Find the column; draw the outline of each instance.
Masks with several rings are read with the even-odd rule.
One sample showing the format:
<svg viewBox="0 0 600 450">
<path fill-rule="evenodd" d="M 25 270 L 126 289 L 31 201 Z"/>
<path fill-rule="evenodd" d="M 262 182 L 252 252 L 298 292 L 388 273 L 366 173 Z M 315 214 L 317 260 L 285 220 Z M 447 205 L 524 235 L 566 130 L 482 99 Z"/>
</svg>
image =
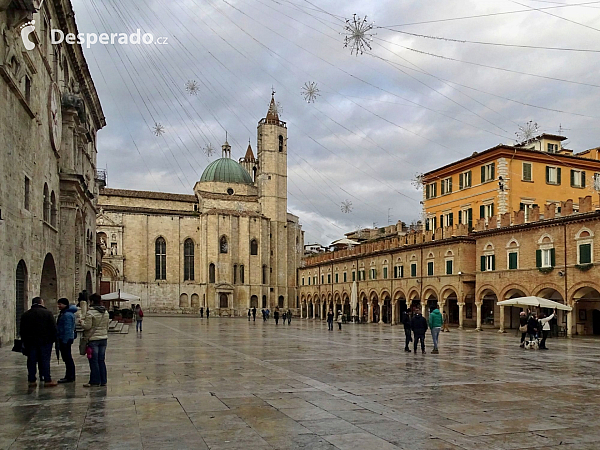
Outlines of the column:
<svg viewBox="0 0 600 450">
<path fill-rule="evenodd" d="M 364 312 L 363 302 L 362 299 L 360 299 L 357 307 L 358 311 L 359 320 L 362 321 L 363 316 Z"/>
<path fill-rule="evenodd" d="M 500 326 L 499 333 L 505 333 L 505 308 L 504 306 L 500 306 Z"/>
<path fill-rule="evenodd" d="M 482 302 L 475 302 L 476 308 L 476 312 L 477 324 L 476 331 L 480 331 L 482 330 L 481 315 Z"/>
<path fill-rule="evenodd" d="M 373 308 L 372 301 L 369 301 L 367 306 L 368 308 L 368 323 L 373 323 Z"/>
<path fill-rule="evenodd" d="M 316 305 L 317 304 L 313 303 L 312 314 L 312 319 L 315 319 L 316 309 Z"/>
<path fill-rule="evenodd" d="M 383 322 L 382 318 L 383 316 L 383 311 L 385 307 L 385 302 L 381 303 L 378 303 L 379 312 L 378 321 L 377 323 L 382 324 Z"/>
<path fill-rule="evenodd" d="M 425 318 L 426 314 L 426 311 L 427 303 L 422 300 L 421 301 L 421 306 L 422 314 Z"/>
<path fill-rule="evenodd" d="M 396 316 L 397 312 L 396 301 L 393 301 L 391 310 L 392 312 L 391 322 L 389 322 L 393 325 L 396 325 L 397 323 Z"/>
<path fill-rule="evenodd" d="M 572 333 L 573 321 L 572 323 L 573 317 L 573 311 L 568 311 L 567 314 L 567 332 L 566 330 L 567 336 L 568 338 L 572 338 Z"/>
<path fill-rule="evenodd" d="M 463 329 L 464 319 L 463 311 L 465 303 L 457 303 L 459 308 L 459 330 L 461 330 Z"/>
</svg>

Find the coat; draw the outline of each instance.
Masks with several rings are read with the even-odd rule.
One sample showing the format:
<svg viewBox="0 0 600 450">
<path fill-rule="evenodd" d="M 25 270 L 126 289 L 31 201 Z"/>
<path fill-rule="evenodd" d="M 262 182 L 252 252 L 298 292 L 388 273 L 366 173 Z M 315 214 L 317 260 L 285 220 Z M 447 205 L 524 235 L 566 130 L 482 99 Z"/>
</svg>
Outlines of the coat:
<svg viewBox="0 0 600 450">
<path fill-rule="evenodd" d="M 64 309 L 61 311 L 57 320 L 57 337 L 59 341 L 66 344 L 70 341 L 73 341 L 76 337 L 76 328 L 75 324 L 76 320 L 75 315 L 79 309 L 74 305 L 70 305 L 69 307 Z"/>
<path fill-rule="evenodd" d="M 550 331 L 550 321 L 554 318 L 554 314 L 553 314 L 548 317 L 539 320 L 539 321 L 542 326 L 542 330 L 545 331 Z"/>
<path fill-rule="evenodd" d="M 141 308 L 136 308 L 134 311 L 134 317 L 136 321 L 143 321 L 143 312 Z M 142 313 L 140 316 L 140 312 Z"/>
<path fill-rule="evenodd" d="M 55 343 L 57 334 L 56 325 L 53 314 L 42 305 L 32 305 L 31 309 L 24 313 L 21 318 L 21 322 L 20 333 L 23 344 L 27 348 L 35 347 Z"/>
<path fill-rule="evenodd" d="M 532 335 L 539 331 L 539 323 L 537 319 L 533 316 L 532 316 L 528 319 L 527 326 L 527 333 Z"/>
<path fill-rule="evenodd" d="M 94 306 L 89 309 L 83 321 L 84 337 L 91 341 L 103 340 L 108 338 L 108 329 L 110 321 L 109 315 L 104 306 Z"/>
<path fill-rule="evenodd" d="M 411 319 L 408 313 L 404 313 L 403 315 L 402 322 L 404 326 L 404 330 L 410 332 L 411 330 Z"/>
<path fill-rule="evenodd" d="M 420 335 L 424 335 L 428 328 L 427 320 L 420 314 L 418 313 L 413 316 L 413 317 L 411 321 L 411 327 L 415 335 L 415 336 Z"/>
<path fill-rule="evenodd" d="M 334 316 L 331 312 L 327 314 L 327 322 L 331 322 L 332 324 Z"/>
<path fill-rule="evenodd" d="M 431 312 L 429 318 L 429 326 L 431 329 L 436 328 L 441 328 L 443 324 L 443 320 L 442 315 L 439 310 L 437 308 L 432 311 Z"/>
</svg>

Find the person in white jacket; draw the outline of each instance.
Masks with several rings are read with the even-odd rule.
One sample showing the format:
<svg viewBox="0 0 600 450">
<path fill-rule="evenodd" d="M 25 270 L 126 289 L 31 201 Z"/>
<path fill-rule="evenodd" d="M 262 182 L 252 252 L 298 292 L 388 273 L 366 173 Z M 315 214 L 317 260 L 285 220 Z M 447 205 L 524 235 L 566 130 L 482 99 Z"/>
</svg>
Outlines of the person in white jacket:
<svg viewBox="0 0 600 450">
<path fill-rule="evenodd" d="M 545 344 L 547 338 L 550 331 L 550 321 L 555 317 L 556 311 L 554 313 L 547 317 L 543 314 L 542 313 L 542 317 L 539 321 L 542 326 L 542 332 L 543 336 L 539 346 L 540 351 L 541 350 L 547 350 L 547 348 Z"/>
</svg>

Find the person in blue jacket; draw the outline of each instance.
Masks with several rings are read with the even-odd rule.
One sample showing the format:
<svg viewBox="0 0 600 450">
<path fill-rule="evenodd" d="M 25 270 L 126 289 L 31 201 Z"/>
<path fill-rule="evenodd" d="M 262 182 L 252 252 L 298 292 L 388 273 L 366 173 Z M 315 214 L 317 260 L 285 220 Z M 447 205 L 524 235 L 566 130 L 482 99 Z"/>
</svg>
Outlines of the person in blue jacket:
<svg viewBox="0 0 600 450">
<path fill-rule="evenodd" d="M 75 313 L 78 311 L 76 305 L 69 305 L 69 300 L 65 298 L 60 298 L 57 303 L 60 311 L 57 321 L 57 339 L 61 355 L 66 367 L 66 376 L 58 381 L 58 383 L 70 383 L 75 381 L 75 365 L 73 360 L 71 348 L 76 336 L 75 321 Z"/>
</svg>

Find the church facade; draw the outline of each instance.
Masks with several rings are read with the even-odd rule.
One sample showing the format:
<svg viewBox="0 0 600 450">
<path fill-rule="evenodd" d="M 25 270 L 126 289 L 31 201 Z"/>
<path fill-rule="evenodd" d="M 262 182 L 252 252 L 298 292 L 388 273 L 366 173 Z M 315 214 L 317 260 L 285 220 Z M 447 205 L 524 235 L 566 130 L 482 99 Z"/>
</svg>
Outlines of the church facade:
<svg viewBox="0 0 600 450">
<path fill-rule="evenodd" d="M 267 115 L 258 123 L 256 158 L 249 144 L 245 157 L 238 162 L 231 159 L 231 147 L 226 141 L 222 148 L 222 156 L 208 165 L 190 195 L 104 188 L 100 193 L 97 226 L 99 239 L 104 250 L 101 287 L 103 293 L 121 290 L 141 297 L 141 305 L 147 312 L 166 313 L 196 313 L 202 308 L 210 308 L 211 315 L 228 316 L 246 315 L 248 308 L 298 308 L 297 273 L 303 250 L 303 233 L 297 217 L 287 212 L 287 124 L 279 119 L 273 97 Z"/>
</svg>

